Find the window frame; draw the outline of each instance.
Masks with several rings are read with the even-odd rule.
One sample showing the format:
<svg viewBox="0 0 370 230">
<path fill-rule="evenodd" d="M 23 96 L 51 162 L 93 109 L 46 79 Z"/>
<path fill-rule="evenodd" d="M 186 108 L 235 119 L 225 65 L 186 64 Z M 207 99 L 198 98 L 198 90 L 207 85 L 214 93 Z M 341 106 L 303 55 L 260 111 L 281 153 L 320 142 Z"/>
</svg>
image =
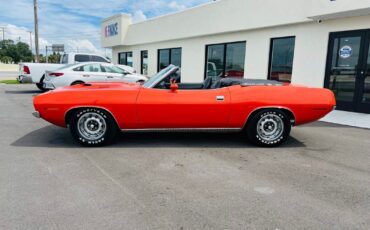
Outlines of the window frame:
<svg viewBox="0 0 370 230">
<path fill-rule="evenodd" d="M 133 60 L 133 53 L 132 51 L 127 51 L 123 52 L 119 52 L 118 55 L 118 62 L 120 65 L 124 65 L 128 66 L 133 67 L 133 63 L 134 65 L 133 61 L 132 62 L 132 66 L 128 65 L 127 62 L 128 64 L 127 60 L 128 62 L 127 54 L 131 53 L 132 60 Z M 126 63 L 120 63 L 121 59 L 121 55 L 125 55 L 125 57 Z"/>
<path fill-rule="evenodd" d="M 223 76 L 224 76 L 226 71 L 227 53 L 227 45 L 231 44 L 244 43 L 245 43 L 245 53 L 246 55 L 247 41 L 248 40 L 244 40 L 242 41 L 229 42 L 221 43 L 207 44 L 205 47 L 205 62 L 204 75 L 204 79 L 208 78 L 207 77 L 208 63 L 208 47 L 213 46 L 219 45 L 223 45 Z M 245 66 L 245 60 L 246 58 L 244 56 L 244 68 Z M 244 71 L 245 73 L 245 68 Z"/>
<path fill-rule="evenodd" d="M 90 55 L 82 54 L 76 54 L 74 57 L 74 62 L 78 63 L 91 62 L 91 58 Z M 77 57 L 80 58 L 82 57 L 86 58 L 87 56 L 87 61 L 79 61 L 78 62 Z"/>
<path fill-rule="evenodd" d="M 272 61 L 273 48 L 273 44 L 274 40 L 288 39 L 293 38 L 294 38 L 294 45 L 293 56 L 292 71 L 291 76 L 292 74 L 293 76 L 293 68 L 295 53 L 295 48 L 296 48 L 295 44 L 296 40 L 296 36 L 294 35 L 290 35 L 292 36 L 288 36 L 278 37 L 270 38 L 269 58 L 268 67 L 268 74 L 267 79 L 270 80 L 271 80 Z M 291 77 L 290 83 L 292 81 L 292 75 Z"/>
<path fill-rule="evenodd" d="M 173 47 L 175 48 L 170 48 L 158 49 L 157 52 L 157 70 L 158 72 L 161 71 L 160 66 L 160 52 L 166 50 L 170 51 L 169 52 L 169 65 L 173 64 L 172 63 L 172 50 L 179 49 L 181 50 L 181 54 L 180 59 L 181 59 L 180 64 L 182 64 L 182 47 Z M 182 67 L 180 66 L 179 66 L 180 68 Z"/>
<path fill-rule="evenodd" d="M 142 50 L 140 53 L 140 64 L 141 64 L 140 68 L 140 72 L 142 75 L 144 71 L 143 70 L 143 66 L 144 62 L 143 53 L 146 52 L 146 56 L 148 56 L 145 58 L 149 59 L 149 54 L 148 50 Z M 149 67 L 148 63 L 147 62 L 147 67 Z"/>
</svg>

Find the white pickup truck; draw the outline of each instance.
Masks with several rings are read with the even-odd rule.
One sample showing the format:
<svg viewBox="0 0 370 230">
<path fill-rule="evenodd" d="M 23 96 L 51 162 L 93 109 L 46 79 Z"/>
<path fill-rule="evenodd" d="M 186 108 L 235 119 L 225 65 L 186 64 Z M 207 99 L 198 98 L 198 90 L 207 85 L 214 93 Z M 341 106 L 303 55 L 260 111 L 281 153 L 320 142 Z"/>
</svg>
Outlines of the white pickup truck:
<svg viewBox="0 0 370 230">
<path fill-rule="evenodd" d="M 83 62 L 97 62 L 110 63 L 111 61 L 105 57 L 98 55 L 94 54 L 76 53 L 69 53 L 61 56 L 60 64 L 36 63 L 19 63 L 19 74 L 18 81 L 22 83 L 34 83 L 40 90 L 45 91 L 43 86 L 43 82 L 45 75 L 45 71 L 52 71 L 62 67 L 68 64 L 73 64 Z"/>
</svg>

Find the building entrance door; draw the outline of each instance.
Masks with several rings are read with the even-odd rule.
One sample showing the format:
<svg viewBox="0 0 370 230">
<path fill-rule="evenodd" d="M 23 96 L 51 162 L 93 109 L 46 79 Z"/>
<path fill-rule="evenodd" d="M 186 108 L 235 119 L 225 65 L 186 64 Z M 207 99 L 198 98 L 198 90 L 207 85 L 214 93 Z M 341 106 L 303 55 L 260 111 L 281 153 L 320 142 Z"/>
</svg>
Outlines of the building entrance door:
<svg viewBox="0 0 370 230">
<path fill-rule="evenodd" d="M 370 51 L 369 47 L 370 39 L 370 30 L 361 30 L 357 31 L 351 31 L 331 33 L 330 35 L 326 74 L 325 81 L 325 87 L 332 90 L 336 96 L 337 104 L 337 109 L 342 110 L 366 113 L 370 113 Z"/>
</svg>

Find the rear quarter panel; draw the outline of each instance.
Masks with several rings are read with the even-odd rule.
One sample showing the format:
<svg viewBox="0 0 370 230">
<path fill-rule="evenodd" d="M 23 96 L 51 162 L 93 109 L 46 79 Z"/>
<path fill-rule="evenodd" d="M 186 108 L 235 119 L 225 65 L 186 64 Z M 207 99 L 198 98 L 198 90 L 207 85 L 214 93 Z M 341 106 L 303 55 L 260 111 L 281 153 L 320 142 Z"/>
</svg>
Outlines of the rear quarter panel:
<svg viewBox="0 0 370 230">
<path fill-rule="evenodd" d="M 129 128 L 137 126 L 137 120 L 135 104 L 139 89 L 135 88 L 134 90 L 127 90 L 106 88 L 94 89 L 82 89 L 77 91 L 69 90 L 67 88 L 63 88 L 60 90 L 56 90 L 34 97 L 34 103 L 35 109 L 40 112 L 41 117 L 51 123 L 62 127 L 66 127 L 65 116 L 68 111 L 72 109 L 86 107 L 102 108 L 110 112 L 114 117 L 120 128 Z M 71 89 L 80 87 L 84 87 L 81 85 L 70 87 Z"/>
<path fill-rule="evenodd" d="M 295 115 L 295 125 L 299 125 L 314 121 L 319 119 L 331 112 L 336 103 L 333 93 L 329 90 L 320 88 L 313 88 L 293 86 L 250 86 L 248 87 L 234 86 L 230 88 L 232 108 L 230 123 L 232 127 L 243 127 L 249 116 L 256 110 L 264 108 L 281 108 L 289 110 Z"/>
</svg>

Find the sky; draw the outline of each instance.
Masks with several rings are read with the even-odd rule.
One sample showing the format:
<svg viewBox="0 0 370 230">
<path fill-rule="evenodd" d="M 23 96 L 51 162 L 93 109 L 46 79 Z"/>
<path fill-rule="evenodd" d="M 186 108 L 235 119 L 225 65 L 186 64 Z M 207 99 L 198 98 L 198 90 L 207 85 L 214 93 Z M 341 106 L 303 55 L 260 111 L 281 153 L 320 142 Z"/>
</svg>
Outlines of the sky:
<svg viewBox="0 0 370 230">
<path fill-rule="evenodd" d="M 134 22 L 142 21 L 147 19 L 166 14 L 179 11 L 211 1 L 212 0 L 58 0 L 38 0 L 39 8 L 39 35 L 40 53 L 45 53 L 45 47 L 54 44 L 65 44 L 66 52 L 96 52 L 109 55 L 110 51 L 100 48 L 100 23 L 102 19 L 118 13 L 127 13 L 131 15 Z M 11 39 L 17 41 L 21 41 L 30 44 L 30 30 L 32 34 L 33 47 L 34 45 L 34 37 L 33 0 L 0 0 L 0 27 L 5 27 L 5 39 Z M 2 32 L 0 28 L 0 39 L 2 39 Z"/>
</svg>

